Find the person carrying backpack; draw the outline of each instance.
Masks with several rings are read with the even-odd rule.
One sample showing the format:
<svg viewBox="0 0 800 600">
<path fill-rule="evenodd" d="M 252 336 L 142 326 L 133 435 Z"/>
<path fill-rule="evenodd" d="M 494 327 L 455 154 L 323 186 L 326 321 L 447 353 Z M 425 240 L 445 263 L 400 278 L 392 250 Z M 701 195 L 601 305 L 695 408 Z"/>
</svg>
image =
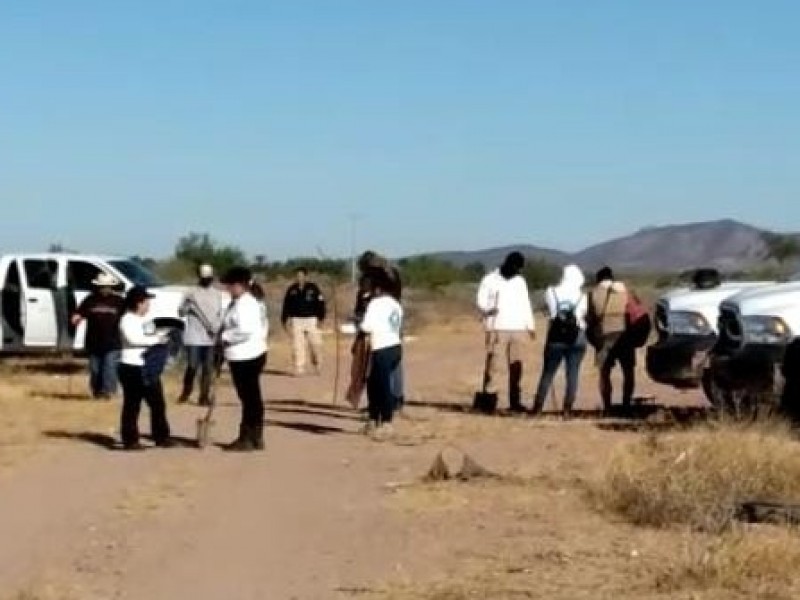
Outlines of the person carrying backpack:
<svg viewBox="0 0 800 600">
<path fill-rule="evenodd" d="M 615 280 L 613 272 L 610 267 L 605 267 L 596 273 L 596 284 L 591 293 L 589 305 L 588 324 L 589 340 L 597 352 L 597 365 L 599 369 L 599 387 L 604 410 L 607 414 L 611 411 L 613 390 L 611 375 L 614 367 L 619 363 L 623 378 L 622 407 L 627 411 L 631 408 L 635 389 L 635 373 L 637 348 L 645 344 L 650 331 L 650 320 L 646 310 L 635 294 L 629 291 L 623 282 Z"/>
<path fill-rule="evenodd" d="M 585 356 L 587 347 L 586 332 L 586 317 L 588 309 L 588 300 L 582 289 L 586 279 L 578 266 L 574 265 L 564 267 L 561 282 L 556 286 L 549 287 L 544 294 L 550 320 L 545 346 L 542 370 L 531 413 L 535 415 L 541 413 L 555 376 L 562 362 L 565 362 L 567 382 L 563 407 L 564 418 L 569 418 L 577 395 L 581 364 Z"/>
</svg>

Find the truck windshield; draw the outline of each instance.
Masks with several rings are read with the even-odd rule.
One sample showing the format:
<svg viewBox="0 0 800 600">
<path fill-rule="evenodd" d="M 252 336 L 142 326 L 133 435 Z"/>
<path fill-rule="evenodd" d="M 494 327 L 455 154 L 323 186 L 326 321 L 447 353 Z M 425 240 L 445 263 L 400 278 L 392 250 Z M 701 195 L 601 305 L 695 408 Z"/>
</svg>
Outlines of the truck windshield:
<svg viewBox="0 0 800 600">
<path fill-rule="evenodd" d="M 130 280 L 134 285 L 141 286 L 148 288 L 160 287 L 164 285 L 154 274 L 141 264 L 133 260 L 118 260 L 116 261 L 110 261 L 110 265 L 126 278 Z"/>
</svg>

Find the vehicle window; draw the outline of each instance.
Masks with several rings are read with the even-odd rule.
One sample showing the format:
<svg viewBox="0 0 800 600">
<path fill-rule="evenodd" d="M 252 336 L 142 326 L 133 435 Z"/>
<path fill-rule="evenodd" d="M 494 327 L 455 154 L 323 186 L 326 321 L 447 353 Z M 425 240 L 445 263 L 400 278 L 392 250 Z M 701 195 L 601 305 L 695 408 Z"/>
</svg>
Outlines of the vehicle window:
<svg viewBox="0 0 800 600">
<path fill-rule="evenodd" d="M 57 261 L 53 260 L 28 259 L 24 261 L 24 269 L 28 287 L 34 289 L 38 289 L 55 290 L 57 282 L 57 270 L 58 268 Z"/>
<path fill-rule="evenodd" d="M 11 261 L 9 264 L 5 279 L 4 288 L 19 292 L 21 288 L 20 274 L 18 266 L 16 261 Z"/>
<path fill-rule="evenodd" d="M 94 264 L 82 261 L 71 261 L 68 263 L 67 276 L 68 286 L 78 291 L 90 291 L 94 288 L 92 283 L 102 271 L 101 269 Z"/>
<path fill-rule="evenodd" d="M 160 287 L 164 285 L 154 274 L 141 264 L 133 260 L 116 260 L 109 263 L 117 271 L 135 285 L 147 288 Z"/>
</svg>

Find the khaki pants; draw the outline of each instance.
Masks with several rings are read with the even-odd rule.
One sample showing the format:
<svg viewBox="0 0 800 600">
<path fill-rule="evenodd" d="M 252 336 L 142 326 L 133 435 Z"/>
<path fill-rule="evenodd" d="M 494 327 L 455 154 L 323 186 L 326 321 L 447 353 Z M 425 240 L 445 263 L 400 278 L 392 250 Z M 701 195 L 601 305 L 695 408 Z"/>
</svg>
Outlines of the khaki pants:
<svg viewBox="0 0 800 600">
<path fill-rule="evenodd" d="M 494 394 L 498 392 L 498 379 L 504 363 L 508 370 L 509 382 L 509 405 L 513 408 L 521 408 L 521 383 L 523 372 L 523 358 L 528 336 L 527 332 L 517 331 L 486 332 L 486 362 L 484 378 L 484 388 L 486 392 Z"/>
<path fill-rule="evenodd" d="M 311 362 L 317 369 L 321 368 L 321 352 L 322 344 L 321 335 L 318 326 L 318 319 L 314 317 L 309 318 L 291 318 L 291 326 L 293 341 L 293 346 L 294 364 L 296 372 L 300 374 L 304 373 L 307 365 L 307 347 L 310 347 L 311 353 Z"/>
</svg>

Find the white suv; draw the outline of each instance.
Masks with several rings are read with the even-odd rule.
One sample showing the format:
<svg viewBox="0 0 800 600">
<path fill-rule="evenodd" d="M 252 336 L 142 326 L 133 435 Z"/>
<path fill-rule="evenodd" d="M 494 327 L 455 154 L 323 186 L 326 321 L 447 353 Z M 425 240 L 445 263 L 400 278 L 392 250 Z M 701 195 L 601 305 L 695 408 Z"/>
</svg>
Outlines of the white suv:
<svg viewBox="0 0 800 600">
<path fill-rule="evenodd" d="M 0 352 L 23 352 L 52 350 L 79 351 L 83 348 L 85 324 L 73 328 L 69 317 L 92 289 L 92 282 L 101 273 L 112 275 L 120 282 L 120 293 L 136 285 L 146 287 L 154 296 L 148 317 L 158 328 L 183 330 L 183 321 L 177 313 L 187 288 L 163 285 L 151 272 L 134 260 L 117 257 L 50 253 L 46 254 L 17 254 L 0 256 Z"/>
<path fill-rule="evenodd" d="M 738 294 L 721 303 L 719 320 L 720 338 L 713 352 L 709 368 L 709 374 L 714 385 L 715 404 L 745 401 L 752 403 L 776 401 L 782 390 L 783 384 L 781 368 L 786 347 L 800 334 L 800 277 L 796 276 L 792 281 Z"/>
<path fill-rule="evenodd" d="M 682 389 L 697 388 L 702 384 L 709 353 L 718 341 L 718 331 L 719 307 L 721 302 L 745 290 L 759 289 L 770 285 L 770 282 L 725 282 L 706 289 L 687 287 L 672 290 L 660 297 L 656 304 L 654 321 L 658 337 L 657 342 L 647 348 L 647 370 L 650 377 L 656 382 Z"/>
</svg>

